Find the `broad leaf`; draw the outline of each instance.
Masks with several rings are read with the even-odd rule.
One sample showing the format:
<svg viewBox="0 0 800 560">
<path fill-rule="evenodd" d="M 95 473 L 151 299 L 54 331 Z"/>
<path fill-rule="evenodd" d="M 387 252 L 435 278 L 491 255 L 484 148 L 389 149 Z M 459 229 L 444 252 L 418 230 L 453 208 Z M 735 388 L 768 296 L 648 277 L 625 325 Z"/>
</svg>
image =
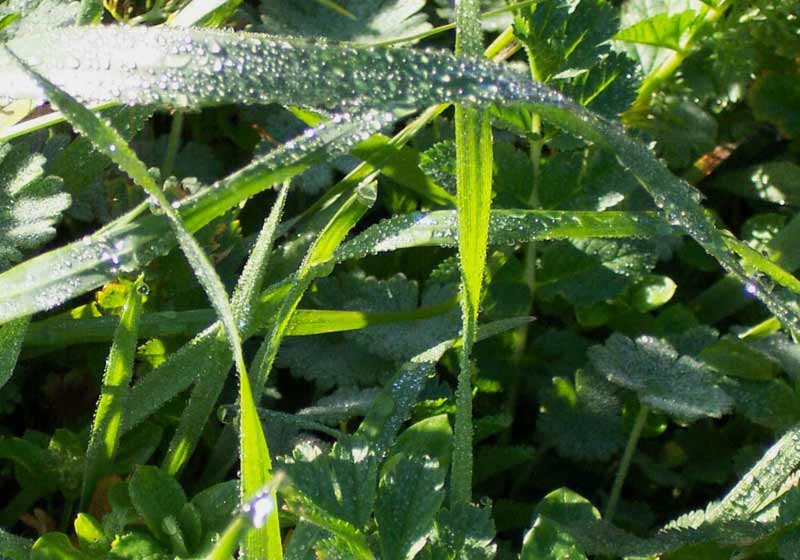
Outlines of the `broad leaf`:
<svg viewBox="0 0 800 560">
<path fill-rule="evenodd" d="M 718 418 L 729 412 L 734 401 L 719 385 L 713 372 L 700 362 L 689 356 L 680 356 L 670 344 L 664 340 L 649 336 L 641 336 L 634 341 L 620 334 L 613 334 L 603 346 L 595 346 L 589 349 L 589 357 L 595 369 L 613 383 L 637 392 L 642 403 L 682 420 L 690 422 L 703 417 Z"/>
</svg>

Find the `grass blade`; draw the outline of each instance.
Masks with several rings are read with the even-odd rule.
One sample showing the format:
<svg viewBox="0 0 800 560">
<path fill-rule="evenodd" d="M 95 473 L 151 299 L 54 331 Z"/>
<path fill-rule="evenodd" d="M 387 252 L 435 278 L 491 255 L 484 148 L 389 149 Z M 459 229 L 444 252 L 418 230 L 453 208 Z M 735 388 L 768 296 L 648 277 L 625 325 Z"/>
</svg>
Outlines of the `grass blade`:
<svg viewBox="0 0 800 560">
<path fill-rule="evenodd" d="M 149 173 L 146 167 L 130 148 L 120 134 L 102 121 L 93 113 L 68 94 L 38 74 L 9 51 L 10 57 L 16 61 L 24 71 L 28 73 L 46 93 L 49 101 L 59 109 L 76 129 L 90 139 L 97 150 L 103 153 L 123 170 L 157 202 L 160 210 L 168 219 L 181 248 L 219 317 L 223 329 L 232 350 L 234 361 L 240 380 L 240 405 L 244 414 L 256 420 L 246 423 L 251 432 L 248 438 L 242 442 L 246 450 L 247 464 L 243 460 L 242 471 L 245 476 L 257 474 L 259 488 L 264 486 L 271 476 L 271 463 L 265 437 L 258 419 L 241 348 L 240 335 L 223 284 L 207 256 L 197 242 L 187 230 L 178 214 Z M 245 556 L 249 558 L 275 560 L 282 558 L 281 540 L 277 516 L 273 516 L 265 528 L 252 531 L 248 534 Z M 245 417 L 241 431 L 245 430 Z"/>
<path fill-rule="evenodd" d="M 134 360 L 138 337 L 138 331 L 142 305 L 142 290 L 144 286 L 140 278 L 131 287 L 116 329 L 106 365 L 101 392 L 98 402 L 87 449 L 81 497 L 81 509 L 85 508 L 90 502 L 95 485 L 112 461 L 119 445 L 123 416 L 129 391 L 128 386 L 132 377 Z"/>
<path fill-rule="evenodd" d="M 174 475 L 179 472 L 194 450 L 202 432 L 198 427 L 205 426 L 219 397 L 227 377 L 228 369 L 227 364 L 221 364 L 212 374 L 199 377 L 193 389 L 188 403 L 182 414 L 162 465 L 167 472 Z M 263 227 L 234 292 L 231 304 L 236 321 L 245 329 L 245 325 L 251 322 L 258 303 L 258 297 L 263 280 L 278 223 L 282 214 L 288 190 L 288 181 L 281 190 Z"/>
<path fill-rule="evenodd" d="M 456 105 L 455 112 L 456 146 L 456 167 L 459 255 L 461 268 L 462 344 L 459 362 L 460 369 L 455 397 L 456 406 L 450 499 L 452 505 L 471 503 L 472 491 L 472 389 L 471 379 L 473 368 L 471 353 L 477 332 L 479 309 L 488 243 L 489 216 L 492 194 L 492 171 L 493 157 L 491 123 L 488 113 L 478 109 Z M 475 0 L 459 0 L 456 4 L 456 54 L 478 57 L 483 53 L 482 35 L 479 20 L 479 2 Z"/>
</svg>

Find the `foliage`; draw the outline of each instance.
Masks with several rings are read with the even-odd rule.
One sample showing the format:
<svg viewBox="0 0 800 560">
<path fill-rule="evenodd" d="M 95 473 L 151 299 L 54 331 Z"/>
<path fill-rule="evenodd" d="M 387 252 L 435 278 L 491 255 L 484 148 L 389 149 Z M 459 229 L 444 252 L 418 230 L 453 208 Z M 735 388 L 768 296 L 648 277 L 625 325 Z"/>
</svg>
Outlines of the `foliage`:
<svg viewBox="0 0 800 560">
<path fill-rule="evenodd" d="M 6 0 L 0 4 L 0 488 L 0 557 L 25 560 L 158 559 L 421 559 L 796 558 L 799 539 L 800 395 L 798 245 L 800 10 L 790 1 L 553 0 L 548 2 L 349 0 L 106 1 Z"/>
</svg>

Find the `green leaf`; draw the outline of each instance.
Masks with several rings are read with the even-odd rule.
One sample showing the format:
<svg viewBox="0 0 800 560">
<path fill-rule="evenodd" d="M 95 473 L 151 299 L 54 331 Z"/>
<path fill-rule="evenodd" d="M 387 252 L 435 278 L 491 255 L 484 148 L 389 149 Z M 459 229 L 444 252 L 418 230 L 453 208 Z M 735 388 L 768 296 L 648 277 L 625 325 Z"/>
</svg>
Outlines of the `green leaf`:
<svg viewBox="0 0 800 560">
<path fill-rule="evenodd" d="M 89 504 L 97 481 L 109 468 L 118 449 L 129 384 L 133 374 L 134 358 L 136 350 L 139 321 L 141 313 L 143 283 L 140 279 L 131 286 L 123 309 L 106 364 L 101 392 L 97 405 L 86 453 L 81 501 L 85 505 Z"/>
<path fill-rule="evenodd" d="M 523 545 L 519 560 L 583 560 L 587 558 L 570 534 L 562 529 L 559 525 L 546 517 L 539 515 L 534 521 L 532 526 L 524 536 Z"/>
<path fill-rule="evenodd" d="M 772 498 L 774 492 L 779 492 L 800 463 L 800 426 L 795 425 L 770 447 L 758 461 L 721 500 L 710 507 L 707 516 L 709 522 L 716 523 L 734 520 L 747 519 L 762 508 Z"/>
<path fill-rule="evenodd" d="M 445 472 L 435 459 L 423 458 L 416 456 L 401 456 L 395 464 L 391 465 L 381 479 L 375 511 L 375 518 L 379 529 L 382 557 L 388 560 L 410 560 L 420 551 L 433 528 L 436 515 L 444 499 L 444 484 Z"/>
<path fill-rule="evenodd" d="M 62 533 L 51 532 L 42 536 L 35 542 L 31 551 L 31 560 L 91 560 L 91 556 L 76 549 L 66 535 Z"/>
<path fill-rule="evenodd" d="M 613 298 L 621 294 L 634 282 L 644 277 L 656 264 L 656 255 L 652 245 L 646 242 L 602 240 L 574 240 L 570 243 L 565 242 L 555 243 L 544 248 L 541 253 L 541 270 L 537 275 L 537 292 L 542 298 L 551 299 L 559 293 L 575 306 L 590 306 Z"/>
<path fill-rule="evenodd" d="M 140 532 L 131 532 L 122 536 L 113 543 L 111 552 L 108 556 L 109 560 L 137 560 L 145 558 L 149 560 L 167 560 L 171 557 L 161 545 L 150 535 Z"/>
<path fill-rule="evenodd" d="M 641 65 L 644 75 L 648 76 L 657 70 L 671 55 L 675 50 L 670 46 L 653 44 L 660 41 L 671 45 L 677 38 L 678 42 L 685 32 L 689 30 L 696 19 L 691 17 L 693 12 L 698 12 L 703 5 L 699 0 L 634 0 L 626 3 L 621 13 L 621 34 L 629 34 L 639 38 L 648 38 L 652 40 L 631 42 L 622 45 L 626 52 Z"/>
<path fill-rule="evenodd" d="M 742 169 L 716 175 L 709 181 L 709 186 L 734 194 L 751 199 L 775 203 L 781 205 L 787 204 L 794 206 L 800 205 L 800 166 L 790 161 L 767 161 L 767 162 Z"/>
<path fill-rule="evenodd" d="M 471 504 L 457 506 L 452 509 L 441 509 L 437 517 L 434 535 L 429 538 L 429 542 L 420 557 L 424 558 L 441 559 L 490 560 L 494 558 L 497 552 L 497 546 L 493 543 L 495 532 L 491 509 L 488 505 L 481 507 Z"/>
<path fill-rule="evenodd" d="M 6 557 L 10 560 L 29 560 L 31 552 L 31 548 L 33 543 L 29 540 L 12 534 L 0 529 L 0 554 Z"/>
<path fill-rule="evenodd" d="M 369 520 L 376 497 L 377 483 L 377 459 L 365 441 L 359 438 L 339 439 L 330 453 L 311 458 L 303 456 L 301 450 L 296 450 L 293 460 L 287 460 L 283 465 L 291 481 L 294 490 L 302 494 L 304 498 L 331 516 L 345 521 L 357 528 L 363 528 Z"/>
<path fill-rule="evenodd" d="M 800 102 L 800 85 L 798 85 L 797 74 L 770 72 L 766 72 L 758 77 L 748 91 L 747 101 L 757 119 L 775 125 L 785 135 L 792 137 L 800 137 L 800 118 L 794 109 Z"/>
<path fill-rule="evenodd" d="M 347 12 L 343 13 L 321 8 L 316 4 L 321 0 L 301 0 L 289 4 L 276 0 L 262 0 L 260 9 L 262 13 L 263 30 L 269 33 L 286 35 L 314 37 L 323 36 L 334 41 L 344 41 L 362 44 L 371 44 L 410 37 L 432 29 L 427 20 L 427 16 L 421 11 L 425 4 L 424 0 L 337 0 L 337 4 Z"/>
<path fill-rule="evenodd" d="M 391 456 L 405 456 L 430 457 L 436 460 L 441 468 L 446 471 L 448 469 L 452 451 L 452 442 L 453 434 L 447 414 L 441 414 L 423 419 L 406 428 L 397 438 L 391 448 Z"/>
<path fill-rule="evenodd" d="M 620 410 L 622 401 L 615 387 L 591 369 L 580 369 L 576 372 L 574 386 L 568 379 L 553 377 L 551 386 L 545 390 L 541 405 L 541 412 L 537 422 L 537 429 L 544 442 L 555 447 L 561 456 L 580 461 L 606 460 L 622 449 L 625 442 L 625 434 Z"/>
<path fill-rule="evenodd" d="M 689 356 L 680 356 L 670 344 L 664 340 L 648 336 L 641 336 L 634 341 L 615 332 L 606 342 L 605 346 L 595 346 L 589 349 L 589 357 L 595 369 L 613 383 L 637 392 L 642 403 L 684 421 L 690 422 L 704 417 L 718 418 L 729 412 L 734 401 L 717 383 L 712 372 L 702 363 Z"/>
<path fill-rule="evenodd" d="M 681 41 L 685 34 L 690 30 L 697 19 L 697 13 L 692 9 L 687 9 L 681 12 L 675 13 L 660 12 L 649 18 L 640 20 L 634 24 L 624 28 L 615 34 L 613 39 L 618 41 L 648 45 L 655 47 L 671 49 L 677 51 L 682 48 Z"/>
<path fill-rule="evenodd" d="M 16 365 L 22 345 L 29 323 L 29 317 L 24 317 L 7 322 L 0 326 L 0 389 L 10 380 Z"/>
<path fill-rule="evenodd" d="M 55 226 L 60 220 L 62 214 L 70 204 L 70 196 L 62 191 L 62 180 L 52 175 L 45 175 L 44 168 L 46 160 L 40 153 L 32 152 L 29 147 L 23 144 L 0 144 L 0 206 L 3 210 L 0 214 L 0 270 L 5 270 L 12 264 L 22 259 L 24 252 L 32 251 L 48 241 L 55 235 Z"/>
<path fill-rule="evenodd" d="M 184 507 L 187 503 L 186 497 L 179 483 L 172 477 L 157 467 L 143 465 L 136 469 L 129 483 L 130 500 L 152 534 L 157 537 L 162 544 L 169 546 L 172 542 L 170 532 L 167 527 L 170 522 L 176 524 Z"/>
</svg>

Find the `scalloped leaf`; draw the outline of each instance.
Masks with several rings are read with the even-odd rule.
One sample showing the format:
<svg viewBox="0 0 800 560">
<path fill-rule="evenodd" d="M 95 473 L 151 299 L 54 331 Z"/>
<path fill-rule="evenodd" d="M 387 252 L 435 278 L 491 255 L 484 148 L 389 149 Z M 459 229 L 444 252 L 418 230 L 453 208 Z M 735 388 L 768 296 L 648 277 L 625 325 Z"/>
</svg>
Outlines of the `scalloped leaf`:
<svg viewBox="0 0 800 560">
<path fill-rule="evenodd" d="M 9 144 L 0 144 L 0 214 L 0 272 L 23 258 L 23 254 L 33 250 L 55 237 L 55 226 L 60 220 L 62 213 L 70 206 L 70 196 L 62 191 L 63 182 L 60 178 L 53 176 L 46 176 L 44 171 L 45 157 L 38 153 L 31 153 L 27 146 L 20 144 L 13 146 Z"/>
<path fill-rule="evenodd" d="M 601 346 L 592 346 L 588 352 L 590 360 L 597 371 L 611 382 L 636 392 L 642 403 L 681 420 L 689 422 L 705 417 L 719 418 L 731 411 L 734 401 L 719 385 L 714 372 L 701 362 L 689 356 L 681 356 L 666 340 L 648 336 L 640 336 L 635 341 L 616 332 Z"/>
</svg>

